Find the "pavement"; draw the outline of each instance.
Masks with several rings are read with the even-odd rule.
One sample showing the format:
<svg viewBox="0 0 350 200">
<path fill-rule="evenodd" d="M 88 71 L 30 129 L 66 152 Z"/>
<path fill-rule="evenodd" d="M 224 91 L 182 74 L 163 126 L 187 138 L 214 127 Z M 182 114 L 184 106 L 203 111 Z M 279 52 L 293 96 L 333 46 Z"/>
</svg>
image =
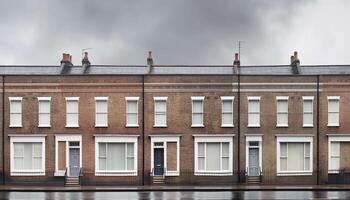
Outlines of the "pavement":
<svg viewBox="0 0 350 200">
<path fill-rule="evenodd" d="M 106 191 L 111 192 L 130 192 L 153 191 L 204 191 L 208 192 L 227 191 L 350 191 L 350 185 L 290 185 L 286 186 L 268 185 L 243 185 L 221 186 L 156 186 L 81 186 L 75 187 L 53 186 L 37 186 L 5 185 L 0 185 L 0 192 L 36 192 L 40 191 L 47 192 L 102 192 Z"/>
</svg>

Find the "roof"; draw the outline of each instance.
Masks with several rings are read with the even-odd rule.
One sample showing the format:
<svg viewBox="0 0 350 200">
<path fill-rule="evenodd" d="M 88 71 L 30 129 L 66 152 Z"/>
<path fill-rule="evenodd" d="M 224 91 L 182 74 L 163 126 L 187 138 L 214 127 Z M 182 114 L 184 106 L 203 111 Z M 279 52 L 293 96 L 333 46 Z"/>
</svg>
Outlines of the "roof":
<svg viewBox="0 0 350 200">
<path fill-rule="evenodd" d="M 148 74 L 157 75 L 226 75 L 235 74 L 234 70 L 232 65 L 153 65 L 151 71 L 149 71 L 149 66 L 145 65 L 91 65 L 88 71 L 85 75 L 144 75 Z M 61 69 L 59 65 L 55 66 L 49 66 L 41 65 L 43 66 L 8 65 L 0 66 L 0 75 L 60 75 Z M 289 65 L 264 65 L 262 66 L 240 66 L 240 75 L 293 75 L 292 67 Z M 300 75 L 350 75 L 350 65 L 300 65 L 301 72 Z M 65 75 L 83 75 L 82 70 L 82 66 L 72 66 Z"/>
</svg>

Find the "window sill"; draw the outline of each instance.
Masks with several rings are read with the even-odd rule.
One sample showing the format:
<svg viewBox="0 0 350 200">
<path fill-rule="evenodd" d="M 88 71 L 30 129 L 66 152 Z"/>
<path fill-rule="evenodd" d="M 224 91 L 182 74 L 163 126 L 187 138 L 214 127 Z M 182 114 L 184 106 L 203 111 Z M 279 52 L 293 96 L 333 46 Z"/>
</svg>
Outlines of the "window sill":
<svg viewBox="0 0 350 200">
<path fill-rule="evenodd" d="M 67 125 L 64 127 L 69 128 L 79 128 L 79 125 Z"/>
<path fill-rule="evenodd" d="M 313 128 L 313 125 L 311 124 L 305 124 L 304 123 L 303 128 Z"/>
<path fill-rule="evenodd" d="M 205 126 L 202 124 L 192 124 L 191 127 L 194 128 L 203 128 Z"/>
<path fill-rule="evenodd" d="M 95 125 L 95 128 L 108 128 L 108 125 Z"/>
<path fill-rule="evenodd" d="M 224 128 L 233 128 L 235 126 L 232 124 L 222 124 L 221 127 Z"/>
<path fill-rule="evenodd" d="M 137 176 L 137 172 L 135 171 L 111 171 L 105 172 L 101 171 L 97 171 L 96 173 L 95 171 L 95 176 Z"/>
<path fill-rule="evenodd" d="M 198 171 L 193 174 L 196 176 L 232 176 L 232 172 L 226 171 L 221 172 L 221 171 L 214 172 L 212 171 Z"/>
<path fill-rule="evenodd" d="M 45 172 L 43 171 L 18 171 L 16 172 L 11 172 L 10 175 L 13 176 L 45 176 Z"/>
<path fill-rule="evenodd" d="M 277 123 L 276 128 L 288 128 L 288 125 L 284 125 L 286 124 L 282 125 L 284 124 L 278 124 Z"/>
<path fill-rule="evenodd" d="M 167 125 L 155 125 L 152 127 L 157 128 L 167 128 Z"/>
<path fill-rule="evenodd" d="M 126 127 L 129 128 L 138 128 L 140 126 L 137 124 L 127 124 Z"/>
<path fill-rule="evenodd" d="M 249 125 L 246 127 L 251 128 L 260 128 L 260 125 Z"/>
<path fill-rule="evenodd" d="M 328 170 L 328 174 L 339 174 L 340 170 Z"/>
<path fill-rule="evenodd" d="M 311 172 L 309 171 L 305 172 L 277 172 L 277 176 L 312 176 L 312 170 Z"/>
<path fill-rule="evenodd" d="M 341 125 L 337 124 L 329 124 L 326 126 L 331 127 L 339 127 Z"/>
<path fill-rule="evenodd" d="M 13 128 L 22 128 L 22 125 L 11 125 L 8 127 Z"/>
</svg>

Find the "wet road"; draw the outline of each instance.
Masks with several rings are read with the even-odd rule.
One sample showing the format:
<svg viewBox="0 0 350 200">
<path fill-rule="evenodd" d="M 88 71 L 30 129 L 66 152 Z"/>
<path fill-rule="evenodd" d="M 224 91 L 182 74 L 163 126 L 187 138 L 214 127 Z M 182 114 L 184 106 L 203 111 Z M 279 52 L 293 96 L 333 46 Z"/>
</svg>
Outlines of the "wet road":
<svg viewBox="0 0 350 200">
<path fill-rule="evenodd" d="M 114 199 L 112 200 L 123 199 L 169 199 L 173 200 L 182 199 L 249 199 L 323 199 L 350 199 L 350 191 L 331 191 L 313 192 L 303 191 L 299 192 L 289 191 L 251 191 L 247 192 L 0 192 L 0 199 L 21 200 L 73 200 L 84 199 L 88 200 L 90 199 L 105 200 Z"/>
</svg>

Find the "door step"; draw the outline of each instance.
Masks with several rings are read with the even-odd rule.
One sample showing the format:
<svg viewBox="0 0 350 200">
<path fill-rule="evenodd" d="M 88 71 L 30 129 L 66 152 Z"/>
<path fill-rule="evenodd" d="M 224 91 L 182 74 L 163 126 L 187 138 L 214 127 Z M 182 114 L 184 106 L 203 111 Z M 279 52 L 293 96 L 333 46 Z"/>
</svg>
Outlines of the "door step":
<svg viewBox="0 0 350 200">
<path fill-rule="evenodd" d="M 152 179 L 154 180 L 152 180 L 153 184 L 165 184 L 165 178 L 162 176 L 153 176 L 153 178 Z"/>
<path fill-rule="evenodd" d="M 245 181 L 249 184 L 260 184 L 261 183 L 260 178 L 260 176 L 247 176 L 247 181 Z"/>
<path fill-rule="evenodd" d="M 66 179 L 65 186 L 80 186 L 79 179 L 79 177 L 67 177 Z"/>
</svg>

